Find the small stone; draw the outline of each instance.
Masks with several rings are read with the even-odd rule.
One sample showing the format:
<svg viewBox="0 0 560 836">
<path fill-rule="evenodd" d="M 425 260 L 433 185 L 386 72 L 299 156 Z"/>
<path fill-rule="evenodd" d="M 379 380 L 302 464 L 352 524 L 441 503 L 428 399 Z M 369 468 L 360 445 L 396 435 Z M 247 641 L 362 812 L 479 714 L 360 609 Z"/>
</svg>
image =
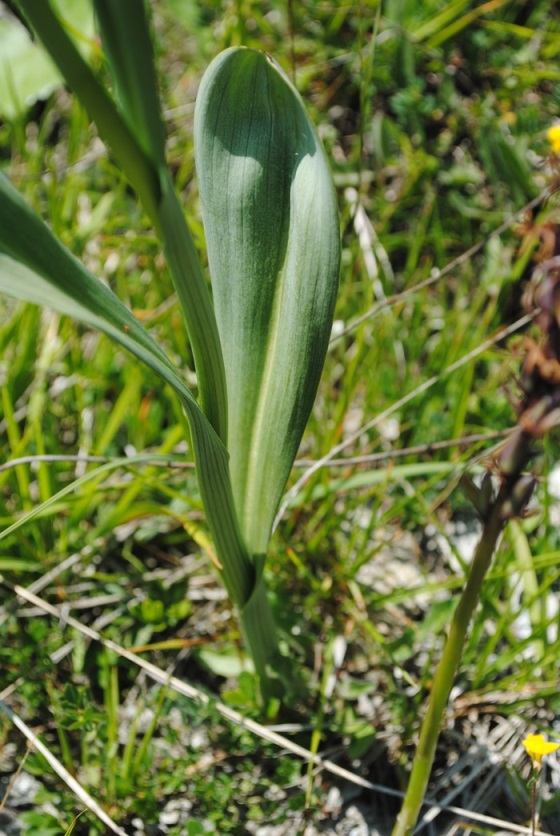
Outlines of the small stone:
<svg viewBox="0 0 560 836">
<path fill-rule="evenodd" d="M 18 821 L 9 811 L 5 810 L 0 813 L 0 836 L 18 836 L 23 833 L 22 825 Z"/>
<path fill-rule="evenodd" d="M 192 803 L 189 799 L 183 798 L 176 798 L 169 801 L 160 815 L 160 824 L 168 827 L 183 824 L 187 821 L 192 807 Z"/>
<path fill-rule="evenodd" d="M 324 806 L 324 811 L 335 817 L 338 817 L 343 806 L 343 798 L 340 789 L 336 786 L 331 786 L 328 792 L 326 802 Z"/>
<path fill-rule="evenodd" d="M 9 791 L 8 802 L 11 807 L 27 806 L 32 804 L 35 796 L 42 785 L 38 780 L 22 770 L 16 778 Z"/>
</svg>

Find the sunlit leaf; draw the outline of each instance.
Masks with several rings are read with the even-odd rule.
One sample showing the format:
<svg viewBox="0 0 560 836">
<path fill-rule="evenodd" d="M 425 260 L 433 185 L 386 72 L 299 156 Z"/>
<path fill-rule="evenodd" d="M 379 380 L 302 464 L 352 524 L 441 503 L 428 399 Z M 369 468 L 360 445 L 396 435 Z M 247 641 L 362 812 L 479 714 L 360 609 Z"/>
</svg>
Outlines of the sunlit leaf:
<svg viewBox="0 0 560 836">
<path fill-rule="evenodd" d="M 252 552 L 265 553 L 272 523 L 313 404 L 327 349 L 338 282 L 340 248 L 336 199 L 326 158 L 297 91 L 279 67 L 263 52 L 233 48 L 222 53 L 208 68 L 200 87 L 195 114 L 195 154 L 215 305 L 226 370 L 229 417 L 227 446 L 231 456 L 232 483 L 243 533 Z"/>
</svg>

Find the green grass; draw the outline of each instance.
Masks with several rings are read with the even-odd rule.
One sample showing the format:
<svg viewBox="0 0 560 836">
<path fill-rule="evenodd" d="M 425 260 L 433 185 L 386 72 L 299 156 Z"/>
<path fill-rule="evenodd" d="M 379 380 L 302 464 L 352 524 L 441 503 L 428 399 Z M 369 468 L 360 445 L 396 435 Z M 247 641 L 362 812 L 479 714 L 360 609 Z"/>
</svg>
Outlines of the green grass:
<svg viewBox="0 0 560 836">
<path fill-rule="evenodd" d="M 560 113 L 560 20 L 547 2 L 503 3 L 489 13 L 473 2 L 395 2 L 358 4 L 294 3 L 292 25 L 286 3 L 233 2 L 157 4 L 154 20 L 161 85 L 168 113 L 169 157 L 181 193 L 196 206 L 191 107 L 204 65 L 222 48 L 238 42 L 271 50 L 289 72 L 295 53 L 296 80 L 328 149 L 338 190 L 344 252 L 336 319 L 347 327 L 389 296 L 395 301 L 333 343 L 300 455 L 316 461 L 435 375 L 439 379 L 345 449 L 340 455 L 388 454 L 378 463 L 324 466 L 309 479 L 278 525 L 266 570 L 283 643 L 300 663 L 303 681 L 288 710 L 270 720 L 295 722 L 294 742 L 323 753 L 393 790 L 404 788 L 421 710 L 467 565 L 450 540 L 449 522 L 472 524 L 475 514 L 456 482 L 463 468 L 497 441 L 391 458 L 392 451 L 511 427 L 522 349 L 516 336 L 486 349 L 451 373 L 443 372 L 522 316 L 521 298 L 533 266 L 512 216 L 554 181 L 545 131 Z M 248 821 L 302 829 L 305 809 L 316 824 L 322 820 L 327 777 L 223 718 L 212 704 L 202 707 L 150 681 L 131 664 L 52 617 L 38 615 L 14 596 L 13 585 L 30 586 L 73 554 L 85 551 L 74 565 L 54 575 L 40 595 L 127 649 L 154 645 L 143 657 L 248 715 L 258 717 L 253 677 L 244 670 L 236 621 L 216 579 L 195 474 L 176 465 L 188 434 L 178 403 L 164 386 L 104 338 L 57 315 L 1 299 L 0 304 L 0 527 L 6 528 L 37 508 L 39 513 L 3 540 L 0 555 L 0 690 L 11 689 L 4 700 L 40 732 L 52 751 L 127 832 L 136 816 L 153 825 L 170 799 L 187 799 L 193 805 L 171 832 L 245 833 Z M 130 306 L 190 379 L 193 363 L 169 277 L 154 235 L 111 157 L 100 151 L 83 112 L 67 94 L 59 92 L 14 123 L 0 123 L 0 159 L 12 180 L 68 246 Z M 485 717 L 521 719 L 518 748 L 527 727 L 549 728 L 558 717 L 558 616 L 547 612 L 547 599 L 558 592 L 560 561 L 557 514 L 546 480 L 560 452 L 553 432 L 533 466 L 540 477 L 534 513 L 509 527 L 492 566 L 465 654 L 436 765 L 445 774 L 452 752 L 474 739 L 473 727 Z M 39 756 L 32 751 L 24 766 L 43 786 L 26 815 L 28 834 L 63 834 L 83 807 Z M 484 811 L 520 823 L 528 822 L 527 763 L 511 757 L 499 797 Z M 368 251 L 356 233 L 347 188 L 355 188 L 376 235 L 370 240 L 379 275 L 368 274 Z M 132 459 L 109 469 L 97 462 L 47 461 L 1 469 L 18 456 L 77 455 Z M 557 786 L 543 808 L 543 829 L 558 830 L 560 803 Z M 405 295 L 478 243 L 481 249 L 442 278 Z M 25 740 L 2 718 L 0 744 L 16 743 L 17 761 L 25 754 Z M 534 210 L 535 223 L 558 222 L 558 200 L 553 197 Z M 76 821 L 74 834 L 102 834 L 105 827 L 87 812 Z M 189 216 L 198 245 L 204 246 L 200 218 Z M 333 649 L 343 636 L 347 649 L 335 665 Z M 520 615 L 531 625 L 528 634 L 518 633 Z M 511 220 L 511 226 L 491 239 L 492 230 Z M 40 805 L 48 801 L 57 810 L 46 815 Z"/>
</svg>

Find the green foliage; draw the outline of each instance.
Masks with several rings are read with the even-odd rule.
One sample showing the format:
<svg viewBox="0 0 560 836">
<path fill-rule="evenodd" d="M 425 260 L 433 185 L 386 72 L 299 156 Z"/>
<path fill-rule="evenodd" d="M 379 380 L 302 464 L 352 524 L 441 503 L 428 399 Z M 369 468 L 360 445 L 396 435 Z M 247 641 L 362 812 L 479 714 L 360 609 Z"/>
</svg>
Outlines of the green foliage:
<svg viewBox="0 0 560 836">
<path fill-rule="evenodd" d="M 297 93 L 278 66 L 260 52 L 231 49 L 218 56 L 205 73 L 197 99 L 194 136 L 199 186 L 218 327 L 225 359 L 228 394 L 228 446 L 233 492 L 244 538 L 253 554 L 266 555 L 274 518 L 311 411 L 324 362 L 336 298 L 340 255 L 337 207 L 327 161 Z"/>
<path fill-rule="evenodd" d="M 17 456 L 51 453 L 120 456 L 145 451 L 146 458 L 97 473 L 99 463 L 43 462 L 0 471 L 0 528 L 6 528 L 85 472 L 93 476 L 2 540 L 3 610 L 0 626 L 0 689 L 23 678 L 15 698 L 39 724 L 55 714 L 84 785 L 103 800 L 112 778 L 113 814 L 126 830 L 135 816 L 155 827 L 170 797 L 188 798 L 194 806 L 174 832 L 238 832 L 247 821 L 302 827 L 308 781 L 299 761 L 230 728 L 214 713 L 167 694 L 159 711 L 160 693 L 144 686 L 128 664 L 118 664 L 118 707 L 133 702 L 130 747 L 106 758 L 111 741 L 107 715 L 111 667 L 103 653 L 54 619 L 27 615 L 7 585 L 29 585 L 88 544 L 98 543 L 73 569 L 65 569 L 42 594 L 51 602 L 83 607 L 72 613 L 88 624 L 105 617 L 104 634 L 128 647 L 152 646 L 145 657 L 249 711 L 255 711 L 256 680 L 247 669 L 233 682 L 218 675 L 198 646 L 230 660 L 239 660 L 239 631 L 212 575 L 197 478 L 177 465 L 192 462 L 184 416 L 163 381 L 106 338 L 62 317 L 4 299 L 0 310 L 0 466 Z M 264 571 L 283 647 L 302 667 L 304 685 L 288 719 L 306 727 L 293 738 L 309 748 L 312 730 L 321 730 L 320 752 L 340 745 L 342 765 L 361 757 L 371 779 L 402 788 L 434 668 L 469 561 L 456 536 L 462 525 L 472 535 L 473 512 L 454 482 L 466 464 L 497 441 L 395 457 L 408 446 L 508 428 L 512 421 L 520 354 L 514 343 L 494 345 L 449 375 L 439 373 L 518 317 L 536 243 L 521 250 L 522 237 L 507 229 L 431 286 L 404 297 L 331 344 L 300 454 L 315 460 L 435 375 L 439 380 L 366 432 L 343 453 L 388 455 L 375 463 L 322 468 L 304 485 L 278 527 Z M 559 34 L 548 3 L 508 4 L 473 20 L 471 3 L 384 3 L 376 31 L 377 3 L 363 3 L 361 19 L 353 7 L 311 2 L 294 5 L 295 76 L 334 168 L 343 232 L 341 284 L 335 319 L 346 326 L 391 295 L 411 289 L 485 237 L 550 181 L 546 128 L 558 117 L 560 83 L 556 61 Z M 17 122 L 0 124 L 0 158 L 14 184 L 63 242 L 114 290 L 194 388 L 193 361 L 170 274 L 151 229 L 117 166 L 93 141 L 83 109 L 62 93 Z M 455 725 L 439 751 L 441 776 L 461 737 L 471 746 L 470 717 L 548 722 L 558 713 L 557 640 L 546 600 L 558 590 L 559 549 L 556 502 L 547 478 L 560 451 L 554 437 L 535 466 L 541 475 L 537 498 L 540 510 L 505 537 L 485 584 L 477 620 L 462 658 Z M 198 247 L 203 241 L 193 169 L 192 120 L 194 93 L 204 68 L 220 49 L 239 43 L 267 48 L 289 72 L 292 50 L 286 3 L 216 3 L 155 4 L 153 22 L 171 165 Z M 33 809 L 35 832 L 65 832 L 82 807 L 41 761 L 28 764 L 44 785 L 43 795 L 59 810 L 59 820 Z M 319 693 L 323 648 L 342 634 L 348 645 L 330 698 Z M 345 189 L 355 188 L 376 235 L 359 242 Z M 186 619 L 175 621 L 173 573 L 188 577 Z M 320 820 L 328 780 L 323 773 L 312 786 L 313 820 L 334 828 L 334 819 Z M 517 805 L 510 818 L 523 823 L 528 811 L 522 776 L 510 771 Z M 554 199 L 534 209 L 535 222 L 558 222 Z M 101 826 L 87 813 L 76 822 L 75 834 L 101 833 Z M 53 721 L 43 734 L 60 758 L 65 749 Z M 549 832 L 557 832 L 557 799 L 545 801 Z M 153 734 L 139 721 L 146 706 L 158 717 Z M 493 800 L 493 815 L 511 811 L 509 795 Z M 184 738 L 184 728 L 200 731 L 203 740 Z M 188 33 L 174 7 L 188 10 Z M 75 644 L 65 657 L 55 656 L 69 639 Z M 168 457 L 169 468 L 146 457 L 152 454 Z M 369 250 L 377 262 L 377 277 L 369 273 Z M 26 746 L 10 732 L 21 758 Z M 240 795 L 251 802 L 235 810 Z"/>
<path fill-rule="evenodd" d="M 9 14 L 5 14 L 0 21 L 0 116 L 13 122 L 23 120 L 28 109 L 38 100 L 46 98 L 62 84 L 62 78 L 53 62 L 40 46 L 34 43 L 22 23 Z M 90 0 L 56 0 L 55 7 L 75 33 L 79 35 L 81 47 L 88 55 L 93 51 L 94 25 L 92 4 Z"/>
<path fill-rule="evenodd" d="M 255 78 L 260 89 L 258 114 L 250 97 L 243 105 L 248 130 L 259 124 L 252 143 L 234 141 L 228 163 L 232 183 L 239 183 L 237 205 L 232 219 L 209 192 L 206 200 L 209 241 L 233 229 L 232 245 L 259 256 L 248 273 L 251 256 L 241 262 L 226 295 L 237 294 L 239 311 L 246 307 L 248 278 L 255 301 L 266 315 L 248 340 L 242 316 L 224 321 L 217 292 L 218 319 L 222 318 L 221 342 L 189 229 L 185 222 L 167 166 L 149 32 L 142 3 L 118 8 L 98 0 L 95 6 L 113 80 L 119 99 L 117 106 L 77 50 L 48 4 L 39 7 L 22 0 L 22 7 L 67 81 L 74 87 L 124 166 L 163 242 L 190 337 L 199 381 L 202 411 L 168 359 L 116 297 L 81 266 L 39 220 L 5 179 L 0 184 L 0 290 L 7 294 L 56 309 L 101 330 L 126 347 L 175 389 L 187 414 L 201 492 L 226 588 L 240 609 L 245 634 L 264 688 L 278 650 L 261 574 L 276 509 L 309 416 L 330 333 L 339 266 L 337 212 L 329 171 L 313 130 L 295 89 L 260 53 L 231 50 L 226 61 L 237 68 L 234 76 L 241 91 Z M 214 138 L 229 134 L 239 107 L 238 90 L 226 84 L 219 101 L 231 100 L 230 113 L 212 113 L 201 90 L 198 141 L 202 184 L 217 176 Z M 273 146 L 277 155 L 282 145 L 286 150 L 264 168 L 279 173 L 263 189 L 244 175 L 253 162 L 260 166 Z M 266 230 L 272 201 L 289 219 L 272 242 Z M 222 353 L 234 344 L 241 350 L 230 367 L 229 402 L 225 387 Z M 233 373 L 241 356 L 246 358 L 245 384 L 240 385 Z M 312 184 L 323 209 L 310 223 Z M 216 287 L 224 286 L 224 266 L 218 261 L 213 269 Z M 299 379 L 295 379 L 286 350 L 298 352 Z M 281 127 L 291 116 L 298 128 L 294 138 Z M 222 439 L 231 455 L 236 508 L 233 501 L 228 457 Z M 264 289 L 262 254 L 271 257 Z M 240 421 L 239 399 L 251 407 Z M 248 225 L 256 231 L 253 238 L 241 240 Z M 257 351 L 253 334 L 257 333 L 263 346 Z M 241 480 L 250 458 L 256 463 Z M 226 430 L 228 404 L 233 418 Z M 263 464 L 274 455 L 275 466 Z M 233 332 L 233 344 L 225 338 Z"/>
</svg>

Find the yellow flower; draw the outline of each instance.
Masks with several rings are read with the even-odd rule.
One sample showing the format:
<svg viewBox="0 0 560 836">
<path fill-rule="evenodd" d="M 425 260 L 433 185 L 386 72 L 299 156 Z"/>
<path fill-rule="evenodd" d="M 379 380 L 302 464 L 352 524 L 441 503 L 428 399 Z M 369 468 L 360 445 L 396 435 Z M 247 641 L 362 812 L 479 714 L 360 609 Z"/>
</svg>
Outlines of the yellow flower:
<svg viewBox="0 0 560 836">
<path fill-rule="evenodd" d="M 543 757 L 554 752 L 560 748 L 560 744 L 546 741 L 543 735 L 528 735 L 526 739 L 522 742 L 529 756 L 532 760 L 533 764 L 536 768 L 540 767 Z M 558 142 L 560 148 L 560 126 Z"/>
<path fill-rule="evenodd" d="M 551 145 L 554 152 L 556 153 L 560 153 L 560 124 L 558 124 L 550 127 L 547 132 L 547 138 Z"/>
</svg>

